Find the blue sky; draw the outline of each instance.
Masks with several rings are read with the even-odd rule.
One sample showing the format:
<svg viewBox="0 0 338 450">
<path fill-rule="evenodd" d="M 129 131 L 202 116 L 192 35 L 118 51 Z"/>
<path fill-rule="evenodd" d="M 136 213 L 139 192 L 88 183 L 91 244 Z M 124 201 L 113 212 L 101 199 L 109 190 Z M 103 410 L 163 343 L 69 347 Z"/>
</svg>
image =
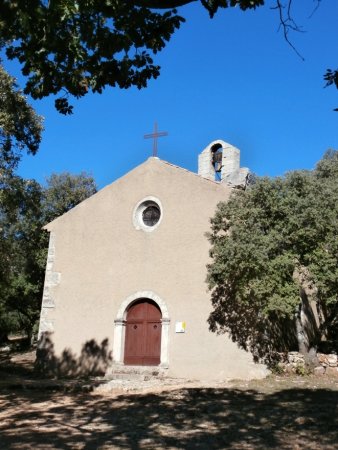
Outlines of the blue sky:
<svg viewBox="0 0 338 450">
<path fill-rule="evenodd" d="M 281 175 L 289 170 L 305 168 L 310 170 L 328 148 L 338 149 L 338 113 L 332 110 L 338 106 L 338 91 L 333 87 L 324 89 L 323 75 L 327 68 L 336 68 L 338 53 L 338 1 L 323 0 L 314 15 L 309 17 L 317 2 L 310 0 L 295 1 L 294 17 L 305 33 L 290 33 L 290 39 L 306 61 L 301 60 L 284 40 L 279 24 L 277 12 L 266 6 L 255 11 L 243 12 L 238 9 L 221 10 L 212 21 L 199 3 L 181 8 L 180 12 L 187 20 L 173 37 L 163 52 L 155 57 L 155 62 L 161 65 L 161 77 L 150 82 L 148 88 L 140 91 L 133 88 L 129 90 L 108 89 L 101 95 L 89 95 L 79 101 L 74 100 L 74 115 L 65 117 L 55 112 L 53 97 L 32 103 L 37 112 L 45 117 L 45 131 L 39 153 L 35 156 L 24 156 L 19 171 L 22 176 L 36 179 L 41 182 L 52 173 L 66 171 L 77 173 L 84 171 L 92 174 L 100 188 L 113 181 L 147 159 L 152 154 L 152 141 L 143 139 L 143 135 L 152 131 L 154 122 L 158 122 L 159 128 L 170 133 L 167 137 L 159 139 L 159 158 L 197 172 L 197 156 L 212 140 L 222 139 L 241 149 L 241 165 L 248 167 L 258 175 Z M 15 66 L 11 63 L 7 66 L 12 73 Z"/>
</svg>

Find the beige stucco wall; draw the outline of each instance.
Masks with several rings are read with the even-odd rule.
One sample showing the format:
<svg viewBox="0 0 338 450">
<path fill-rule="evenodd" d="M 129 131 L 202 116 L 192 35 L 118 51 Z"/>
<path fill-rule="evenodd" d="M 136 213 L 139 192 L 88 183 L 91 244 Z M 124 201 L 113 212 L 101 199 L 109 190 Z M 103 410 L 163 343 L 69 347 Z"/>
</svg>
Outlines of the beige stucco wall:
<svg viewBox="0 0 338 450">
<path fill-rule="evenodd" d="M 230 188 L 154 158 L 150 158 L 146 162 L 79 205 L 71 211 L 47 226 L 52 233 L 55 252 L 49 267 L 51 277 L 57 280 L 49 289 L 52 300 L 48 309 L 43 308 L 43 315 L 53 330 L 53 341 L 58 355 L 67 347 L 79 355 L 84 342 L 94 339 L 99 343 L 105 338 L 109 339 L 110 348 L 113 348 L 114 322 L 123 301 L 136 291 L 151 291 L 160 297 L 167 307 L 170 320 L 168 349 L 169 361 L 168 372 L 170 376 L 211 379 L 260 377 L 265 374 L 264 367 L 253 364 L 251 355 L 241 350 L 227 336 L 217 336 L 208 330 L 207 318 L 211 310 L 210 296 L 205 283 L 209 244 L 205 236 L 209 228 L 209 219 L 214 213 L 217 203 L 228 198 L 230 194 Z M 133 222 L 133 210 L 138 202 L 149 195 L 159 199 L 163 208 L 161 224 L 151 233 L 135 229 Z M 186 334 L 175 333 L 175 321 L 186 321 Z"/>
</svg>

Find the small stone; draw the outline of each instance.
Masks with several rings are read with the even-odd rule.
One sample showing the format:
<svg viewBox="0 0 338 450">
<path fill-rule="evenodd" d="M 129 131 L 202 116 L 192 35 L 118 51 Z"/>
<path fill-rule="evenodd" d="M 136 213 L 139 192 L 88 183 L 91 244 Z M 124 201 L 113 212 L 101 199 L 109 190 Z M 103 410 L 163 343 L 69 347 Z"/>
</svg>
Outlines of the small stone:
<svg viewBox="0 0 338 450">
<path fill-rule="evenodd" d="M 317 356 L 318 359 L 321 363 L 324 359 L 325 360 L 326 355 L 322 353 L 319 353 L 318 351 Z"/>
<path fill-rule="evenodd" d="M 322 353 L 318 353 L 317 356 L 318 360 L 321 366 L 322 365 L 324 367 L 328 366 L 329 364 L 328 365 L 327 355 Z"/>
<path fill-rule="evenodd" d="M 335 354 L 331 354 L 327 355 L 327 361 L 329 366 L 332 367 L 337 367 L 337 355 Z"/>
<path fill-rule="evenodd" d="M 288 362 L 291 363 L 296 363 L 304 362 L 304 355 L 298 352 L 289 352 L 288 355 Z"/>
<path fill-rule="evenodd" d="M 284 369 L 285 373 L 292 373 L 293 371 L 293 365 L 289 363 L 284 365 Z"/>
<path fill-rule="evenodd" d="M 321 376 L 325 374 L 325 368 L 321 366 L 317 366 L 319 367 L 315 367 L 314 370 L 314 375 L 319 376 Z"/>
<path fill-rule="evenodd" d="M 0 352 L 9 352 L 10 351 L 10 347 L 9 346 L 5 346 L 0 348 Z"/>
</svg>

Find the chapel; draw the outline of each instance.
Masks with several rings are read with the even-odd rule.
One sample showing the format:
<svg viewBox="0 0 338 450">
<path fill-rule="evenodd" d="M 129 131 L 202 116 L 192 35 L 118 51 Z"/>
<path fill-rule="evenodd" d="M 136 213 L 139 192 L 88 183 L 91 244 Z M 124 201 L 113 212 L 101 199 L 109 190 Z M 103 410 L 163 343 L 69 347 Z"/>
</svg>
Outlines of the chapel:
<svg viewBox="0 0 338 450">
<path fill-rule="evenodd" d="M 51 360 L 59 362 L 59 368 L 67 360 L 80 366 L 96 359 L 101 356 L 105 358 L 104 371 L 119 367 L 130 368 L 154 368 L 171 377 L 212 380 L 231 378 L 258 378 L 267 375 L 265 366 L 254 363 L 252 355 L 240 348 L 226 335 L 217 335 L 209 330 L 207 321 L 212 307 L 206 281 L 206 266 L 209 260 L 209 243 L 206 237 L 217 204 L 228 199 L 233 189 L 246 187 L 248 169 L 240 167 L 240 150 L 221 140 L 215 140 L 198 155 L 198 173 L 194 173 L 152 156 L 142 164 L 45 226 L 50 236 L 39 331 L 41 352 L 48 339 Z"/>
</svg>

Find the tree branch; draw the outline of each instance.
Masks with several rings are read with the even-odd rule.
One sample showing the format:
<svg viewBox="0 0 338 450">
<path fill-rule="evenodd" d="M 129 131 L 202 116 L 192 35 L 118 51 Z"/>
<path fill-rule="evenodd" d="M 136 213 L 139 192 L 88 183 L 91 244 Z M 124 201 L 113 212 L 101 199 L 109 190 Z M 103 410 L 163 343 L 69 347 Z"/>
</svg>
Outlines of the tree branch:
<svg viewBox="0 0 338 450">
<path fill-rule="evenodd" d="M 317 2 L 312 12 L 309 17 L 309 18 L 313 18 L 312 17 L 316 12 L 320 5 L 321 1 L 322 0 L 317 0 Z"/>
<path fill-rule="evenodd" d="M 283 12 L 286 6 L 282 5 L 280 0 L 276 0 L 276 6 L 271 9 L 277 9 L 279 14 L 280 24 L 280 29 L 282 27 L 285 40 L 298 56 L 304 61 L 305 59 L 298 51 L 289 38 L 288 34 L 290 30 L 298 32 L 303 32 L 299 26 L 297 25 L 292 17 L 291 12 L 292 0 L 288 0 L 286 18 Z"/>
</svg>

